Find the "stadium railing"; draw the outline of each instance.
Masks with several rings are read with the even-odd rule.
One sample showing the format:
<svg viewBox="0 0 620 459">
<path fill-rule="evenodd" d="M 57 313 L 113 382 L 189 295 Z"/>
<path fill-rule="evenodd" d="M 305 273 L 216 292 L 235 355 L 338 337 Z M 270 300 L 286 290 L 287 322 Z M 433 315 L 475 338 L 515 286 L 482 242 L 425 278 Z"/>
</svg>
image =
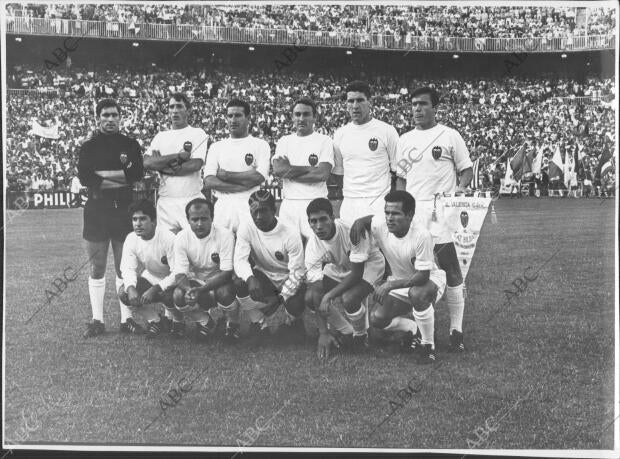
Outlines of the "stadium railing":
<svg viewBox="0 0 620 459">
<path fill-rule="evenodd" d="M 603 49 L 615 49 L 615 34 L 597 35 L 569 36 L 556 38 L 474 38 L 452 37 L 408 37 L 388 34 L 364 33 L 345 31 L 334 32 L 253 28 L 224 27 L 146 23 L 141 24 L 95 21 L 6 16 L 6 31 L 10 34 L 51 35 L 97 38 L 111 38 L 135 40 L 160 40 L 285 45 L 298 45 L 318 47 L 329 47 L 444 52 L 540 52 L 577 51 Z"/>
</svg>

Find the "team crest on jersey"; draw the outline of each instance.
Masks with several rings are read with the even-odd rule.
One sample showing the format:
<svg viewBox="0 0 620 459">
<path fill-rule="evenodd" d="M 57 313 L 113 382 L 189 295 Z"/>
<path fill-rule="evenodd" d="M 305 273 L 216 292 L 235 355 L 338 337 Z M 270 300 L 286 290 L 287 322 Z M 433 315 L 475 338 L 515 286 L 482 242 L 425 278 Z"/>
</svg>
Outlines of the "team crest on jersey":
<svg viewBox="0 0 620 459">
<path fill-rule="evenodd" d="M 276 259 L 280 261 L 282 261 L 284 260 L 284 256 L 281 251 L 276 251 L 275 254 Z"/>
<path fill-rule="evenodd" d="M 368 143 L 369 148 L 371 151 L 375 151 L 378 147 L 378 139 L 373 137 L 373 138 L 370 139 Z"/>
<path fill-rule="evenodd" d="M 314 167 L 318 162 L 318 156 L 315 154 L 313 153 L 309 155 L 308 160 L 310 165 Z"/>
<path fill-rule="evenodd" d="M 188 141 L 185 141 L 183 145 L 183 147 L 184 151 L 189 152 L 193 151 L 192 150 L 192 146 L 193 146 L 192 142 Z"/>
<path fill-rule="evenodd" d="M 132 163 L 130 161 L 128 164 L 128 156 L 125 152 L 121 152 L 119 156 L 119 159 L 123 167 L 127 167 L 127 168 L 131 167 Z"/>
<path fill-rule="evenodd" d="M 168 261 L 166 255 L 162 256 L 160 260 L 162 264 L 167 265 L 168 265 Z"/>
<path fill-rule="evenodd" d="M 212 253 L 211 258 L 211 260 L 215 263 L 219 264 L 220 262 L 219 254 L 217 253 Z"/>
<path fill-rule="evenodd" d="M 251 166 L 252 165 L 254 161 L 254 157 L 251 153 L 247 153 L 245 156 L 245 163 L 249 166 Z"/>
<path fill-rule="evenodd" d="M 432 155 L 435 160 L 439 160 L 442 154 L 442 150 L 440 146 L 434 146 L 432 149 Z"/>
</svg>

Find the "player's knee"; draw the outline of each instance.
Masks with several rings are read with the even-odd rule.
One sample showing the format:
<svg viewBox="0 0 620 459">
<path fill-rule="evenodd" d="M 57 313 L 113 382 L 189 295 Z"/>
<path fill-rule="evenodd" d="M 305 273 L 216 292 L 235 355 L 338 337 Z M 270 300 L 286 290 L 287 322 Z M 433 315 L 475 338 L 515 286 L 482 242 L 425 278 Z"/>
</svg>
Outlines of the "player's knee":
<svg viewBox="0 0 620 459">
<path fill-rule="evenodd" d="M 228 305 L 232 303 L 235 299 L 236 295 L 235 286 L 234 288 L 233 282 L 225 285 L 218 288 L 215 293 L 217 302 L 224 305 Z"/>
<path fill-rule="evenodd" d="M 391 321 L 388 317 L 386 317 L 380 309 L 376 308 L 370 315 L 369 319 L 371 327 L 382 329 L 388 326 Z"/>
<path fill-rule="evenodd" d="M 341 297 L 343 306 L 346 312 L 351 313 L 357 312 L 360 308 L 360 304 L 361 300 L 357 295 L 354 295 L 349 292 L 345 292 Z"/>
<path fill-rule="evenodd" d="M 249 292 L 248 288 L 247 283 L 240 278 L 236 278 L 233 282 L 234 288 L 236 292 L 236 295 L 241 298 L 244 298 L 249 296 Z"/>
<path fill-rule="evenodd" d="M 179 306 L 185 306 L 185 292 L 184 290 L 180 288 L 176 288 L 174 291 L 173 296 L 173 301 L 174 305 Z"/>
<path fill-rule="evenodd" d="M 174 309 L 174 298 L 173 300 L 174 289 L 169 288 L 169 289 L 164 290 L 161 294 L 159 299 L 167 309 Z"/>
<path fill-rule="evenodd" d="M 131 306 L 130 305 L 128 297 L 128 294 L 121 288 L 118 295 L 120 302 L 127 306 Z"/>
<path fill-rule="evenodd" d="M 448 285 L 452 287 L 457 286 L 463 283 L 462 275 L 460 269 L 461 268 L 453 269 L 455 268 L 447 270 L 446 271 L 446 281 Z"/>
<path fill-rule="evenodd" d="M 298 317 L 302 315 L 305 305 L 302 295 L 297 295 L 285 302 L 285 308 L 287 312 L 295 317 Z"/>
<path fill-rule="evenodd" d="M 93 263 L 90 268 L 90 276 L 92 279 L 96 279 L 96 280 L 104 278 L 106 270 L 106 267 L 104 262 L 103 264 L 97 263 Z"/>
<path fill-rule="evenodd" d="M 423 291 L 418 287 L 411 287 L 408 292 L 408 296 L 411 304 L 416 311 L 421 311 L 425 310 L 428 306 L 429 302 L 426 297 Z"/>
</svg>

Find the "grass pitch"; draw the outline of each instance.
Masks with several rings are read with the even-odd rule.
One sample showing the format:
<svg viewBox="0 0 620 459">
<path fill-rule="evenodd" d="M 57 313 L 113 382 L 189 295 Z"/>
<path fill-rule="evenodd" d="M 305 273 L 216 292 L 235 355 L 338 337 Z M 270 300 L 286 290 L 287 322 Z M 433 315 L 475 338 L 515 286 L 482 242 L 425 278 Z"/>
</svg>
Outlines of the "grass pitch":
<svg viewBox="0 0 620 459">
<path fill-rule="evenodd" d="M 539 449 L 613 449 L 614 267 L 614 201 L 562 199 L 502 199 L 496 203 L 497 225 L 487 216 L 468 277 L 464 333 L 468 351 L 463 355 L 447 354 L 448 315 L 444 300 L 437 305 L 438 366 L 419 366 L 409 357 L 378 347 L 365 356 L 340 354 L 326 366 L 317 363 L 314 344 L 289 346 L 275 344 L 261 350 L 163 338 L 149 343 L 142 337 L 120 335 L 118 303 L 114 294 L 114 276 L 111 253 L 108 264 L 105 316 L 107 334 L 87 341 L 81 337 L 90 315 L 87 285 L 88 265 L 60 296 L 46 304 L 45 292 L 66 267 L 79 268 L 87 259 L 81 238 L 81 210 L 27 211 L 16 216 L 6 230 L 5 290 L 6 400 L 5 437 L 18 443 L 134 444 L 217 446 L 247 444 L 255 446 L 417 448 L 464 448 L 483 437 L 480 448 Z M 504 308 L 504 290 L 529 266 L 536 269 L 559 250 L 520 297 Z M 177 404 L 162 413 L 159 400 L 185 376 L 195 381 Z M 416 380 L 418 392 L 395 410 L 390 400 L 401 403 L 397 392 Z M 24 323 L 42 306 L 31 322 Z"/>
</svg>

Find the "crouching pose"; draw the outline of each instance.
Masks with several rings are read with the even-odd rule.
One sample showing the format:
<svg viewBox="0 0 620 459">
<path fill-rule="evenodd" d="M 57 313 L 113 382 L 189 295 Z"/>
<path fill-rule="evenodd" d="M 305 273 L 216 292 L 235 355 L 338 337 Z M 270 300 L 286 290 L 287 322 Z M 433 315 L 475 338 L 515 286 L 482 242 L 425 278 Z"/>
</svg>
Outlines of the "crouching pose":
<svg viewBox="0 0 620 459">
<path fill-rule="evenodd" d="M 156 223 L 156 210 L 153 204 L 147 200 L 141 200 L 131 205 L 128 210 L 132 220 L 133 232 L 128 235 L 124 243 L 120 267 L 123 283 L 119 288 L 118 294 L 120 301 L 131 309 L 132 313 L 140 313 L 148 324 L 146 332 L 148 338 L 160 335 L 162 325 L 156 304 L 163 303 L 166 308 L 173 308 L 172 296 L 173 292 L 174 276 L 171 272 L 169 265 L 173 256 L 174 234 L 164 228 L 158 227 Z M 136 325 L 133 318 L 129 318 L 126 323 L 129 328 L 140 330 Z"/>
<path fill-rule="evenodd" d="M 365 349 L 368 345 L 367 322 L 367 307 L 365 299 L 373 292 L 373 286 L 383 278 L 385 266 L 385 259 L 375 244 L 368 237 L 361 239 L 357 245 L 353 245 L 350 238 L 350 227 L 342 220 L 334 218 L 333 208 L 329 200 L 324 198 L 318 198 L 310 202 L 307 208 L 308 222 L 314 234 L 308 241 L 305 258 L 307 290 L 305 298 L 307 306 L 317 313 L 317 321 L 319 328 L 318 355 L 319 359 L 329 358 L 330 347 L 346 343 L 355 350 Z M 328 326 L 337 338 L 328 332 Z"/>
<path fill-rule="evenodd" d="M 183 337 L 185 330 L 184 316 L 188 316 L 196 325 L 197 338 L 202 340 L 212 335 L 215 329 L 215 322 L 208 311 L 217 306 L 222 310 L 227 320 L 225 331 L 226 341 L 235 342 L 239 337 L 239 325 L 238 304 L 235 297 L 235 289 L 232 281 L 233 265 L 234 236 L 230 230 L 212 224 L 213 216 L 213 205 L 205 199 L 197 198 L 188 203 L 185 210 L 191 230 L 184 229 L 177 234 L 174 245 L 174 259 L 173 272 L 175 276 L 174 304 L 176 309 L 173 319 L 172 334 Z"/>
<path fill-rule="evenodd" d="M 408 192 L 400 190 L 389 193 L 385 196 L 385 218 L 367 216 L 357 220 L 351 229 L 351 238 L 354 243 L 365 237 L 365 233 L 369 230 L 383 253 L 393 273 L 383 284 L 377 286 L 373 296 L 378 305 L 374 308 L 370 318 L 371 326 L 386 330 L 398 330 L 411 332 L 411 346 L 419 355 L 420 363 L 431 363 L 435 361 L 434 331 L 434 305 L 443 295 L 446 283 L 446 273 L 439 269 L 434 260 L 432 236 L 426 228 L 415 223 L 411 225 L 415 212 L 415 200 Z M 412 312 L 416 324 L 406 317 Z"/>
<path fill-rule="evenodd" d="M 265 344 L 270 332 L 265 319 L 276 312 L 280 305 L 284 304 L 287 317 L 282 333 L 291 337 L 304 338 L 304 329 L 301 317 L 304 308 L 302 283 L 303 263 L 303 247 L 299 229 L 290 227 L 276 218 L 275 198 L 269 191 L 260 190 L 251 194 L 249 202 L 252 221 L 243 221 L 239 226 L 235 248 L 234 265 L 235 272 L 238 277 L 235 282 L 239 302 L 243 310 L 247 311 L 250 321 L 250 344 L 255 345 Z"/>
</svg>

